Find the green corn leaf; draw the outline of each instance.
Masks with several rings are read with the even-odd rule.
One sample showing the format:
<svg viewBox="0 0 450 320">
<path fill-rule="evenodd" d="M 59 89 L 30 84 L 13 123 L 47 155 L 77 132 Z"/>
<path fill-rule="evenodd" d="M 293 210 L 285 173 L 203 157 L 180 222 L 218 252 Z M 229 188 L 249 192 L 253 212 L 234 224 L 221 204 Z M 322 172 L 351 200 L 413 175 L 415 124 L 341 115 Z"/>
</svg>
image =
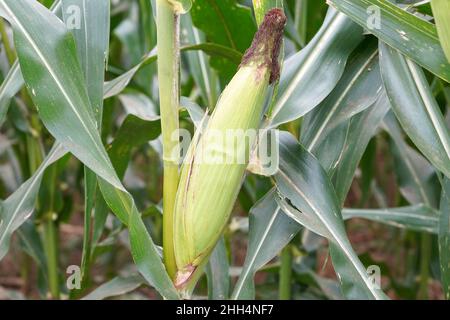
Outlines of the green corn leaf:
<svg viewBox="0 0 450 320">
<path fill-rule="evenodd" d="M 78 0 L 62 0 L 62 4 L 63 18 L 66 26 L 70 26 L 76 42 L 77 46 L 78 57 L 81 64 L 87 87 L 89 99 L 93 110 L 98 130 L 102 128 L 103 101 L 103 89 L 105 66 L 109 49 L 109 36 L 110 24 L 109 20 L 110 12 L 110 6 L 109 1 L 105 0 L 92 1 Z M 98 233 L 98 230 L 92 231 L 91 216 L 94 208 L 97 202 L 103 201 L 99 193 L 97 193 L 97 179 L 95 173 L 85 167 L 84 179 L 85 187 L 85 206 L 84 229 L 83 247 L 81 263 L 82 269 L 83 285 L 87 279 L 89 270 L 92 247 L 91 236 L 93 232 Z M 97 205 L 97 209 L 103 208 L 104 212 L 95 212 L 101 216 L 106 216 L 106 206 Z M 71 19 L 79 19 L 79 27 L 70 25 L 75 22 Z M 94 227 L 101 228 L 97 223 Z"/>
<path fill-rule="evenodd" d="M 265 14 L 271 9 L 276 8 L 283 8 L 283 0 L 253 0 L 253 6 L 255 14 L 257 24 L 260 25 L 264 19 Z"/>
<path fill-rule="evenodd" d="M 16 61 L 11 68 L 6 77 L 2 83 L 0 87 L 0 127 L 1 127 L 5 119 L 12 99 L 24 84 L 22 76 L 20 70 L 19 63 Z"/>
<path fill-rule="evenodd" d="M 139 70 L 144 67 L 156 61 L 157 57 L 156 53 L 152 50 L 135 66 L 121 75 L 110 81 L 104 83 L 104 99 L 117 95 L 125 89 Z M 213 43 L 200 43 L 200 44 L 184 46 L 180 48 L 180 52 L 197 51 L 202 51 L 212 57 L 220 57 L 237 65 L 240 63 L 242 57 L 242 53 L 224 46 Z"/>
<path fill-rule="evenodd" d="M 210 257 L 206 270 L 208 282 L 208 295 L 209 299 L 214 300 L 225 300 L 229 298 L 230 283 L 229 270 L 229 264 L 227 255 L 227 251 L 225 243 L 223 236 L 218 242 Z"/>
<path fill-rule="evenodd" d="M 300 225 L 296 222 L 284 214 L 277 203 L 276 199 L 278 198 L 276 190 L 274 188 L 268 193 L 250 210 L 249 233 L 249 243 L 243 268 L 240 276 L 232 294 L 232 299 L 254 299 L 255 295 L 254 280 L 255 273 L 278 254 L 285 245 L 297 234 L 300 229 Z"/>
<path fill-rule="evenodd" d="M 329 134 L 314 151 L 314 154 L 332 178 L 340 204 L 343 204 L 352 183 L 356 169 L 370 141 L 390 107 L 386 94 L 382 93 L 375 103 L 365 111 L 359 113 L 333 130 Z"/>
<path fill-rule="evenodd" d="M 5 1 L 0 4 L 0 13 L 8 19 L 13 26 L 16 45 L 22 72 L 33 100 L 48 130 L 71 152 L 91 169 L 118 188 L 123 189 L 121 182 L 117 179 L 111 164 L 103 147 L 94 122 L 93 112 L 90 106 L 84 81 L 75 50 L 75 43 L 62 22 L 41 5 L 33 1 Z M 36 18 L 39 14 L 43 15 L 49 19 Z M 48 42 L 54 42 L 54 48 L 48 46 Z M 50 30 L 44 33 L 40 30 Z"/>
<path fill-rule="evenodd" d="M 336 167 L 341 158 L 349 133 L 349 122 L 347 121 L 330 131 L 326 136 L 322 136 L 317 144 L 315 144 L 311 150 L 312 154 L 316 156 L 322 166 L 329 175 L 332 175 L 333 171 Z M 307 126 L 311 123 L 307 121 L 305 124 Z M 309 144 L 305 144 L 306 147 L 309 148 Z"/>
<path fill-rule="evenodd" d="M 109 298 L 126 294 L 138 288 L 144 284 L 145 280 L 139 275 L 131 275 L 129 276 L 120 276 L 116 277 L 109 281 L 103 284 L 87 295 L 81 299 L 83 300 L 103 300 Z"/>
<path fill-rule="evenodd" d="M 119 177 L 122 177 L 127 164 L 130 158 L 132 149 L 137 147 L 148 141 L 154 140 L 160 133 L 160 124 L 158 120 L 149 120 L 133 115 L 129 115 L 124 121 L 111 146 L 108 153 L 114 166 L 117 170 Z M 95 210 L 96 214 L 94 218 L 93 229 L 92 244 L 93 248 L 99 241 L 108 209 L 104 201 L 97 201 L 95 204 L 96 208 Z M 36 180 L 36 182 L 28 186 L 39 190 L 41 185 L 41 177 L 43 173 L 38 170 L 30 179 Z M 36 196 L 34 191 L 24 191 L 32 195 L 31 199 L 26 201 L 32 203 L 26 210 L 33 211 Z M 5 208 L 5 215 L 9 215 L 14 216 L 19 215 L 22 209 L 15 212 L 16 206 L 11 206 L 10 210 Z M 25 221 L 16 217 L 15 221 L 19 226 Z M 128 134 L 134 137 L 130 143 L 127 139 Z M 61 150 L 59 157 L 64 156 L 67 152 Z M 3 240 L 5 241 L 10 238 L 10 234 Z M 21 188 L 16 192 L 22 192 Z M 55 144 L 54 148 L 58 147 Z"/>
<path fill-rule="evenodd" d="M 205 103 L 212 108 L 215 104 L 217 99 L 217 81 L 216 76 L 212 69 L 208 67 L 209 63 L 208 57 L 202 51 L 192 51 L 185 53 L 189 66 L 189 70 L 195 82 L 200 89 L 204 103 Z M 190 15 L 183 15 L 181 18 L 181 27 L 182 31 L 181 36 L 181 42 L 196 45 L 198 45 L 205 42 L 205 35 L 199 30 L 193 27 Z"/>
<path fill-rule="evenodd" d="M 424 74 L 420 67 L 397 51 L 382 43 L 380 43 L 382 78 L 394 112 L 397 118 L 405 131 L 417 147 L 433 165 L 447 176 L 450 176 L 450 140 L 443 116 L 435 99 L 433 96 Z"/>
<path fill-rule="evenodd" d="M 17 231 L 17 235 L 18 234 L 25 252 L 35 261 L 46 282 L 48 281 L 47 264 L 46 256 L 44 250 L 41 238 L 35 227 L 34 223 L 28 219 Z"/>
<path fill-rule="evenodd" d="M 206 42 L 204 43 L 184 46 L 180 48 L 180 51 L 193 51 L 200 50 L 212 57 L 218 58 L 222 58 L 236 65 L 240 64 L 243 55 L 241 52 L 236 50 L 217 43 Z"/>
<path fill-rule="evenodd" d="M 386 224 L 399 228 L 436 234 L 438 233 L 438 225 L 439 217 L 437 212 L 433 209 L 423 204 L 417 204 L 419 205 L 397 208 L 375 209 L 356 209 L 344 208 L 342 212 L 344 219 L 361 218 Z"/>
<path fill-rule="evenodd" d="M 450 179 L 444 178 L 442 182 L 442 189 L 440 207 L 438 234 L 441 276 L 443 291 L 444 291 L 446 300 L 450 300 L 450 192 Z"/>
<path fill-rule="evenodd" d="M 342 153 L 339 157 L 339 163 L 333 172 L 333 180 L 340 203 L 343 204 L 350 188 L 355 173 L 358 165 L 370 140 L 373 136 L 390 107 L 386 94 L 384 92 L 373 106 L 352 118 L 349 123 L 348 134 L 346 140 L 345 145 L 342 149 Z"/>
<path fill-rule="evenodd" d="M 103 87 L 105 67 L 109 46 L 109 32 L 110 28 L 109 21 L 109 1 L 101 1 L 89 2 L 77 0 L 62 0 L 63 10 L 63 16 L 65 24 L 69 26 L 74 14 L 80 13 L 79 19 L 80 27 L 71 29 L 77 45 L 78 56 L 83 72 L 87 86 L 88 94 L 95 117 L 97 128 L 101 128 L 103 108 Z M 96 208 L 95 214 L 101 217 L 106 216 L 108 211 L 106 205 L 101 205 L 104 201 L 97 189 L 97 179 L 95 173 L 85 167 L 84 179 L 85 187 L 85 209 L 84 228 L 83 247 L 81 263 L 82 285 L 86 284 L 88 277 L 91 260 L 91 256 L 94 249 L 94 244 L 91 240 L 91 234 L 99 234 L 99 228 L 104 228 L 97 223 L 93 225 L 91 221 L 94 208 Z M 75 7 L 79 10 L 71 11 Z M 92 230 L 94 226 L 97 230 Z"/>
<path fill-rule="evenodd" d="M 94 114 L 90 104 L 83 78 L 83 74 L 77 58 L 74 40 L 63 23 L 37 2 L 31 1 L 18 2 L 6 0 L 0 4 L 0 12 L 13 24 L 16 45 L 23 75 L 35 103 L 38 107 L 41 118 L 49 131 L 70 151 L 99 176 L 99 185 L 106 202 L 122 222 L 129 226 L 131 246 L 133 257 L 141 273 L 164 297 L 174 299 L 179 298 L 158 255 L 156 248 L 143 223 L 132 198 L 125 190 L 117 176 L 102 144 L 96 128 Z M 46 35 L 42 34 L 39 30 L 47 30 Z M 52 107 L 58 105 L 58 113 Z"/>
<path fill-rule="evenodd" d="M 34 210 L 36 200 L 44 172 L 50 165 L 58 160 L 66 153 L 61 144 L 56 144 L 44 160 L 33 176 L 23 184 L 7 199 L 0 203 L 0 260 L 5 256 L 9 248 L 9 245 L 12 233 L 16 230 L 30 217 Z"/>
<path fill-rule="evenodd" d="M 402 136 L 402 132 L 400 127 L 392 112 L 390 112 L 383 121 L 388 131 L 394 142 L 394 144 L 391 148 L 394 158 L 396 166 L 396 173 L 401 193 L 409 203 L 414 204 L 423 203 L 433 208 L 437 208 L 438 199 L 437 198 L 438 190 L 436 190 L 434 181 L 432 179 L 435 173 L 434 169 L 428 161 L 419 153 L 407 145 Z"/>
<path fill-rule="evenodd" d="M 290 217 L 312 231 L 327 238 L 330 242 L 330 249 L 334 265 L 341 265 L 334 268 L 340 276 L 344 292 L 348 298 L 357 299 L 386 299 L 385 295 L 380 289 L 373 286 L 364 267 L 353 250 L 347 237 L 341 214 L 339 202 L 330 180 L 316 158 L 306 151 L 289 133 L 280 132 L 280 171 L 275 177 L 277 188 L 282 196 L 291 202 L 295 208 L 283 199 L 278 202 L 285 213 Z"/>
<path fill-rule="evenodd" d="M 442 46 L 447 58 L 447 60 L 450 64 L 450 2 L 447 0 L 431 0 L 431 5 L 439 37 Z"/>
<path fill-rule="evenodd" d="M 128 193 L 123 193 L 101 180 L 99 180 L 100 188 L 106 201 L 113 211 L 120 214 L 125 220 L 126 216 L 131 214 L 129 221 L 122 221 L 129 226 L 130 239 L 132 254 L 140 272 L 149 283 L 157 288 L 167 298 L 173 299 L 177 298 L 172 284 L 160 263 L 154 263 L 154 261 L 160 262 L 158 254 L 154 245 L 143 223 L 131 197 Z M 131 114 L 129 114 L 124 121 L 109 149 L 108 153 L 119 177 L 123 177 L 127 166 L 130 160 L 132 150 L 141 145 L 158 137 L 161 131 L 159 120 L 148 121 Z M 98 241 L 98 236 L 92 238 Z M 101 223 L 96 223 L 100 226 L 104 225 Z"/>
<path fill-rule="evenodd" d="M 149 141 L 155 140 L 161 133 L 161 127 L 160 120 L 153 120 L 151 121 L 145 120 L 130 113 L 125 119 L 115 137 L 115 138 L 110 147 L 108 153 L 119 177 L 123 177 L 126 169 L 131 158 L 131 154 L 134 149 L 145 144 Z"/>
<path fill-rule="evenodd" d="M 328 7 L 327 3 L 324 1 L 299 0 L 301 1 L 291 1 L 286 3 L 286 8 L 289 8 L 292 13 L 292 19 L 290 19 L 292 24 L 292 30 L 288 25 L 287 31 L 290 35 L 297 39 L 298 45 L 303 48 L 314 36 L 319 29 L 322 23 L 324 14 L 325 14 Z"/>
<path fill-rule="evenodd" d="M 275 127 L 281 124 L 297 119 L 315 107 L 333 90 L 344 71 L 345 65 L 348 57 L 353 50 L 363 40 L 362 29 L 342 14 L 330 9 L 321 29 L 305 48 L 285 61 L 280 80 L 278 95 L 270 115 L 271 127 Z"/>
<path fill-rule="evenodd" d="M 20 71 L 20 67 L 17 59 L 16 62 L 12 65 L 0 87 L 0 128 L 4 121 L 10 105 L 12 99 L 17 93 L 24 84 L 23 78 Z M 61 10 L 61 4 L 60 0 L 56 0 L 53 4 L 51 8 L 52 12 L 58 15 Z"/>
<path fill-rule="evenodd" d="M 222 45 L 242 53 L 250 46 L 253 37 L 257 29 L 250 8 L 237 4 L 237 0 L 196 0 L 190 12 L 194 26 L 206 34 L 207 41 Z M 211 66 L 217 70 L 228 82 L 237 70 L 238 64 L 231 63 L 223 58 L 215 57 L 211 59 Z"/>
<path fill-rule="evenodd" d="M 381 41 L 398 50 L 412 60 L 448 82 L 450 82 L 450 63 L 446 58 L 443 50 L 439 41 L 438 34 L 435 26 L 428 22 L 407 12 L 386 0 L 330 0 L 329 4 L 347 15 L 353 20 L 362 26 L 369 29 L 369 31 L 378 37 Z"/>
<path fill-rule="evenodd" d="M 193 102 L 186 97 L 181 97 L 180 100 L 180 108 L 181 110 L 185 109 L 187 110 L 192 121 L 196 128 L 203 122 L 201 121 L 205 121 L 205 126 L 209 117 L 208 113 L 203 110 L 199 105 L 194 102 Z"/>
<path fill-rule="evenodd" d="M 322 143 L 323 146 L 316 151 L 316 155 L 322 164 L 325 159 L 332 157 L 336 161 L 329 170 L 329 174 L 333 177 L 333 182 L 340 204 L 343 204 L 351 185 L 358 165 L 370 141 L 390 107 L 386 94 L 384 92 L 371 107 L 364 111 L 352 117 L 348 122 L 343 124 L 330 133 L 330 137 L 325 139 L 330 141 L 330 143 Z M 358 293 L 359 288 L 352 288 L 351 279 L 355 276 L 354 269 L 348 259 L 344 258 L 334 246 L 330 247 L 334 266 L 337 273 L 341 275 L 343 282 L 342 290 L 347 297 L 357 297 L 362 295 Z M 345 131 L 345 135 L 343 141 L 338 139 L 339 144 L 337 146 L 333 145 L 340 130 Z M 335 153 L 334 157 L 329 155 L 328 153 Z M 325 149 L 328 144 L 332 149 Z"/>
<path fill-rule="evenodd" d="M 379 70 L 377 42 L 372 38 L 363 42 L 355 51 L 357 52 L 354 57 L 350 60 L 342 77 L 330 95 L 324 101 L 305 117 L 302 127 L 301 142 L 309 151 L 313 151 L 323 138 L 327 137 L 332 130 L 356 114 L 364 110 L 373 105 L 382 89 L 381 79 Z"/>
<path fill-rule="evenodd" d="M 110 5 L 108 0 L 86 1 L 88 0 L 62 0 L 62 8 L 64 21 L 74 36 L 77 47 L 78 56 L 85 77 L 88 94 L 95 116 L 96 122 L 100 127 L 103 105 L 103 89 L 105 66 L 109 49 L 109 36 L 110 24 L 109 20 L 110 12 Z M 71 19 L 76 18 L 72 15 L 79 11 L 72 11 L 73 8 L 78 8 L 81 15 L 79 18 L 80 28 L 71 26 Z"/>
<path fill-rule="evenodd" d="M 138 0 L 139 10 L 139 31 L 141 38 L 144 43 L 141 47 L 147 52 L 156 46 L 156 25 L 154 17 L 154 10 L 152 5 L 152 1 L 146 0 Z"/>
</svg>

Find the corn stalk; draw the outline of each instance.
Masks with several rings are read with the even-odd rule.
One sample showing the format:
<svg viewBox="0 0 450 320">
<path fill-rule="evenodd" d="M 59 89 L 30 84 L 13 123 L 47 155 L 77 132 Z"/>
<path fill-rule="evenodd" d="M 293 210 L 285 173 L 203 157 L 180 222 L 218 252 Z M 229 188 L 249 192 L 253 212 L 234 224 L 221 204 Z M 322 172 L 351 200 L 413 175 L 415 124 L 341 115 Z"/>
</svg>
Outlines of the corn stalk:
<svg viewBox="0 0 450 320">
<path fill-rule="evenodd" d="M 173 278 L 176 272 L 175 260 L 173 250 L 173 214 L 179 176 L 178 161 L 176 150 L 179 150 L 178 132 L 179 124 L 178 113 L 179 101 L 179 13 L 176 12 L 173 4 L 166 0 L 157 0 L 157 30 L 158 72 L 160 100 L 160 108 L 163 144 L 163 163 L 164 167 L 163 190 L 163 236 L 164 262 L 170 276 Z"/>
</svg>

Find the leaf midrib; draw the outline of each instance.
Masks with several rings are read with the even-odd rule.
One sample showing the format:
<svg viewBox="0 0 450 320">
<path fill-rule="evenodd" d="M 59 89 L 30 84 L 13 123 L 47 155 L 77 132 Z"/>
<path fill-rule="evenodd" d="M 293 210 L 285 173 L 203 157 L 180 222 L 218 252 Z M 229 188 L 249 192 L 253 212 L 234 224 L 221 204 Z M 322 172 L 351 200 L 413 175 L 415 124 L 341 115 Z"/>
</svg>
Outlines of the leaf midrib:
<svg viewBox="0 0 450 320">
<path fill-rule="evenodd" d="M 73 102 L 51 66 L 45 58 L 43 54 L 28 32 L 6 2 L 2 2 L 4 7 L 21 31 L 41 60 L 63 95 L 66 100 L 69 104 L 72 110 L 86 131 L 91 141 L 103 159 L 107 163 L 109 164 L 109 160 L 99 147 L 95 139 L 73 103 Z M 95 127 L 93 122 L 91 125 Z M 87 121 L 91 120 L 89 117 Z"/>
<path fill-rule="evenodd" d="M 368 59 L 360 68 L 345 88 L 342 93 L 333 105 L 330 111 L 328 112 L 326 117 L 317 131 L 314 137 L 309 145 L 307 149 L 310 153 L 314 147 L 323 131 L 344 99 L 345 99 L 350 91 L 353 87 L 356 82 L 366 69 L 378 55 L 378 50 L 377 49 Z"/>
<path fill-rule="evenodd" d="M 232 301 L 238 299 L 246 279 L 250 273 L 250 271 L 253 271 L 253 266 L 255 262 L 259 252 L 261 249 L 263 244 L 266 240 L 269 233 L 280 211 L 281 210 L 279 206 L 277 205 L 276 211 L 271 218 L 267 226 L 261 239 L 262 239 L 259 243 L 254 253 L 248 266 L 245 271 L 245 274 L 239 278 L 239 284 L 238 282 L 239 287 L 235 288 L 235 290 L 233 293 Z"/>
<path fill-rule="evenodd" d="M 318 38 L 314 43 L 315 45 L 311 50 L 307 47 L 302 50 L 307 50 L 305 54 L 306 56 L 299 71 L 296 74 L 293 79 L 289 84 L 285 91 L 278 101 L 274 107 L 274 111 L 269 118 L 273 121 L 280 112 L 284 106 L 290 98 L 303 77 L 309 70 L 310 65 L 312 64 L 316 57 L 320 55 L 318 48 L 322 47 L 324 41 L 334 37 L 336 33 L 335 28 L 331 27 L 340 20 L 344 20 L 346 18 L 343 14 L 336 12 L 331 18 L 326 29 Z"/>
<path fill-rule="evenodd" d="M 376 291 L 374 292 L 372 287 L 366 278 L 364 273 L 360 270 L 361 266 L 356 262 L 352 254 L 348 250 L 347 246 L 342 241 L 336 234 L 333 228 L 330 228 L 327 220 L 323 218 L 319 211 L 314 204 L 312 204 L 308 198 L 296 185 L 290 178 L 281 168 L 281 161 L 286 165 L 285 161 L 281 160 L 279 173 L 285 180 L 305 201 L 309 205 L 323 225 L 325 225 L 334 240 L 339 246 L 347 257 L 352 263 L 356 270 L 358 274 L 366 285 L 367 288 L 374 297 L 378 299 L 379 297 Z"/>
</svg>

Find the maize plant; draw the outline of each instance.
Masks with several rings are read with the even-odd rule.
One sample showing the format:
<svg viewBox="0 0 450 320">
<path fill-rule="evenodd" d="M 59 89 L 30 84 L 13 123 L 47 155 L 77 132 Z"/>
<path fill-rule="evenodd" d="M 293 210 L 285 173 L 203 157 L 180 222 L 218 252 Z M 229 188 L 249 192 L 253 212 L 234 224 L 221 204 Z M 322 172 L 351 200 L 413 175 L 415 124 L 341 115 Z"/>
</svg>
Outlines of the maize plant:
<svg viewBox="0 0 450 320">
<path fill-rule="evenodd" d="M 324 300 L 357 299 L 450 299 L 450 13 L 450 1 L 360 0 L 0 0 L 0 292 L 0 299 L 172 299 L 236 300 L 241 299 Z"/>
</svg>

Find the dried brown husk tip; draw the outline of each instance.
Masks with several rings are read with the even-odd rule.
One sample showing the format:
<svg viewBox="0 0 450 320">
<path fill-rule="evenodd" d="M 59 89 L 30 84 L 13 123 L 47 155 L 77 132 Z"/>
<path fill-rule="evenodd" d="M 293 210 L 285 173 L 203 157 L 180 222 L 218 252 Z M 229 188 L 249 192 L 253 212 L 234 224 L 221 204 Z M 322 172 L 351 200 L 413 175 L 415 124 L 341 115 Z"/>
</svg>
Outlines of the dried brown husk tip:
<svg viewBox="0 0 450 320">
<path fill-rule="evenodd" d="M 280 67 L 278 59 L 282 42 L 284 29 L 287 19 L 282 9 L 276 8 L 270 10 L 265 16 L 263 21 L 254 37 L 251 47 L 245 52 L 240 66 L 245 66 L 253 63 L 257 63 L 259 67 L 268 67 L 270 70 L 270 78 L 269 83 L 271 84 L 279 79 L 280 73 Z"/>
</svg>

